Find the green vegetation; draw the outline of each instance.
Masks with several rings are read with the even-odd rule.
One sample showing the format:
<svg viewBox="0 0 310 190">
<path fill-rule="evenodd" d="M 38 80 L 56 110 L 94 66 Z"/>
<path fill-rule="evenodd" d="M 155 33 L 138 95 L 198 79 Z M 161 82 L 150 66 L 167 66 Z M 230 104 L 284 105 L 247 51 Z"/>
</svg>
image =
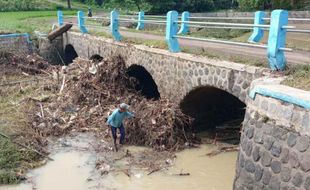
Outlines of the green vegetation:
<svg viewBox="0 0 310 190">
<path fill-rule="evenodd" d="M 268 10 L 279 9 L 285 9 L 289 10 L 294 9 L 309 9 L 310 7 L 310 1 L 308 0 L 238 0 L 239 8 L 239 9 L 247 11 L 252 10 L 263 10 L 270 9 Z"/>
<path fill-rule="evenodd" d="M 213 59 L 223 60 L 227 60 L 232 62 L 244 64 L 253 66 L 262 67 L 268 67 L 267 60 L 263 60 L 258 58 L 254 58 L 246 57 L 238 55 L 224 54 L 222 52 L 214 51 L 208 51 L 203 48 L 200 49 L 196 48 L 189 48 L 183 47 L 182 50 L 182 52 L 186 53 L 195 54 L 195 55 L 207 57 Z"/>
<path fill-rule="evenodd" d="M 14 144 L 10 141 L 1 137 L 0 138 L 0 184 L 11 184 L 18 183 L 22 178 L 23 177 L 19 176 L 18 172 L 16 168 L 20 167 L 25 157 L 21 150 Z"/>
<path fill-rule="evenodd" d="M 25 32 L 32 33 L 36 30 L 43 31 L 49 31 L 51 28 L 53 22 L 56 22 L 57 18 L 56 13 L 55 11 L 34 11 L 30 12 L 0 12 L 0 32 L 4 33 L 5 32 Z M 76 14 L 76 11 L 64 11 L 65 16 L 66 15 L 71 15 Z"/>
<path fill-rule="evenodd" d="M 48 10 L 55 9 L 57 8 L 57 4 L 48 2 L 49 1 L 43 0 L 0 0 L 0 11 L 18 11 L 37 10 Z"/>
<path fill-rule="evenodd" d="M 122 12 L 129 13 L 135 11 L 143 10 L 148 13 L 154 14 L 163 14 L 170 10 L 176 10 L 181 12 L 186 10 L 192 12 L 203 12 L 233 9 L 245 11 L 279 9 L 277 8 L 292 10 L 306 10 L 310 8 L 309 0 L 194 0 L 181 0 L 183 1 L 175 0 L 0 0 L 0 11 L 11 11 L 34 10 L 51 10 L 71 8 L 74 9 L 86 9 L 90 5 L 93 9 L 110 10 L 116 8 Z"/>
<path fill-rule="evenodd" d="M 0 11 L 24 11 L 45 10 L 49 10 L 66 9 L 68 5 L 66 0 L 0 0 Z M 89 5 L 93 7 L 92 8 L 96 10 L 99 8 L 98 4 L 91 4 L 93 3 L 87 4 L 86 2 L 74 1 L 71 6 L 71 8 L 76 10 L 79 9 L 87 9 Z"/>
<path fill-rule="evenodd" d="M 286 72 L 286 75 L 289 75 L 283 83 L 284 84 L 292 87 L 301 89 L 305 90 L 310 91 L 310 66 L 308 65 L 296 65 L 289 67 Z"/>
<path fill-rule="evenodd" d="M 24 178 L 24 176 L 27 170 L 43 164 L 40 160 L 43 158 L 31 151 L 17 145 L 13 142 L 17 142 L 27 146 L 33 147 L 39 150 L 43 150 L 41 147 L 44 142 L 38 134 L 36 129 L 32 128 L 28 115 L 32 113 L 31 111 L 35 105 L 34 101 L 29 101 L 29 98 L 33 98 L 51 94 L 51 92 L 42 90 L 42 86 L 43 80 L 40 81 L 34 81 L 31 83 L 24 83 L 16 85 L 3 85 L 0 89 L 0 132 L 10 138 L 10 140 L 0 135 L 0 184 L 12 184 L 17 183 Z M 1 72 L 0 77 L 0 84 L 4 84 L 15 81 L 30 80 L 34 77 L 22 75 L 18 72 L 16 72 L 16 68 L 9 67 L 6 65 L 0 65 Z M 4 54 L 0 52 L 0 57 Z"/>
<path fill-rule="evenodd" d="M 211 29 L 206 28 L 192 32 L 191 33 L 190 35 L 192 36 L 199 37 L 208 37 L 213 38 L 226 39 L 228 40 L 242 36 L 250 32 L 250 30 L 245 30 L 227 29 Z"/>
</svg>

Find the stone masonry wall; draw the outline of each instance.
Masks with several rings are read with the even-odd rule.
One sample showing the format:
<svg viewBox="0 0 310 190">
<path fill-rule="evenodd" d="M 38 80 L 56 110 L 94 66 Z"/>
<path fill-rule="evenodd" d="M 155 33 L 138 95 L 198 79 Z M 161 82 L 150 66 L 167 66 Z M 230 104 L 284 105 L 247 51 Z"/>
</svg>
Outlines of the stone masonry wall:
<svg viewBox="0 0 310 190">
<path fill-rule="evenodd" d="M 117 55 L 121 55 L 124 59 L 128 67 L 135 64 L 143 66 L 152 76 L 157 85 L 161 96 L 167 97 L 176 102 L 180 102 L 186 94 L 196 87 L 209 85 L 226 91 L 234 95 L 244 102 L 248 93 L 251 81 L 262 76 L 265 69 L 219 60 L 209 59 L 205 57 L 200 57 L 182 53 L 171 53 L 166 50 L 152 48 L 140 45 L 131 45 L 114 41 L 110 39 L 105 39 L 101 37 L 96 37 L 89 35 L 84 35 L 77 33 L 70 32 L 64 35 L 64 47 L 68 44 L 73 45 L 78 55 L 83 58 L 90 58 L 93 54 L 98 54 L 106 58 Z"/>
<path fill-rule="evenodd" d="M 39 37 L 39 54 L 44 58 L 49 61 L 49 63 L 55 64 L 54 63 L 64 64 L 62 58 L 64 57 L 63 53 L 64 51 L 62 43 L 62 37 L 58 37 L 51 42 L 46 38 L 41 37 L 40 39 Z"/>
<path fill-rule="evenodd" d="M 234 188 L 236 190 L 254 189 L 287 190 L 301 189 L 304 190 L 310 190 L 310 132 L 310 111 L 297 106 L 259 95 L 256 95 L 255 101 L 250 99 L 247 102 L 247 109 L 243 125 L 238 158 Z"/>
</svg>

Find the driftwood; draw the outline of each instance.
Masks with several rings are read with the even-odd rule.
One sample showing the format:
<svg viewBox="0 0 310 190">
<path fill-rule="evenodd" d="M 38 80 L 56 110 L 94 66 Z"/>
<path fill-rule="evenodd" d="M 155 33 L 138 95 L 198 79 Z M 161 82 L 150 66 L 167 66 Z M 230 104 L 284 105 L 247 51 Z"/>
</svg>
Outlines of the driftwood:
<svg viewBox="0 0 310 190">
<path fill-rule="evenodd" d="M 59 28 L 58 28 L 50 33 L 48 34 L 47 38 L 51 41 L 52 41 L 59 36 L 60 36 L 64 33 L 71 29 L 71 26 L 72 28 L 73 24 L 66 23 L 68 24 L 63 25 Z"/>
<path fill-rule="evenodd" d="M 216 150 L 210 152 L 205 155 L 211 157 L 212 157 L 224 152 L 231 152 L 238 151 L 239 149 L 239 147 L 237 146 L 229 146 L 227 147 L 220 147 Z"/>
<path fill-rule="evenodd" d="M 175 176 L 189 176 L 191 174 L 189 173 L 182 173 L 182 172 L 178 174 L 172 174 Z"/>
<path fill-rule="evenodd" d="M 150 172 L 146 175 L 150 175 L 156 172 L 161 170 L 163 168 L 156 168 L 154 169 Z"/>
</svg>

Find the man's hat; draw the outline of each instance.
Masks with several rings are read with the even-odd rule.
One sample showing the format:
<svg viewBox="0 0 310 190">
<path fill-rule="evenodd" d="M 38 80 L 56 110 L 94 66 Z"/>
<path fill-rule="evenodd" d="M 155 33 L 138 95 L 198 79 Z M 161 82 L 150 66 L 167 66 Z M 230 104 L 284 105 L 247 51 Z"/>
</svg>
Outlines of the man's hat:
<svg viewBox="0 0 310 190">
<path fill-rule="evenodd" d="M 126 104 L 126 103 L 122 103 L 118 106 L 122 109 L 128 110 L 129 109 L 129 105 Z"/>
</svg>

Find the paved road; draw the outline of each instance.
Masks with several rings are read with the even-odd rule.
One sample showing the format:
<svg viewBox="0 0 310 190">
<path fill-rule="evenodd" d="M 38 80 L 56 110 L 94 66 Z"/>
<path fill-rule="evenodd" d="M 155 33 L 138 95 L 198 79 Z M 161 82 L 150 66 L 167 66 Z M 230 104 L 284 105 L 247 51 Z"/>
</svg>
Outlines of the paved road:
<svg viewBox="0 0 310 190">
<path fill-rule="evenodd" d="M 223 55 L 224 57 L 231 56 L 245 57 L 249 59 L 253 58 L 257 60 L 266 60 L 267 51 L 264 49 L 248 47 L 243 47 L 235 45 L 231 45 L 214 43 L 197 41 L 190 40 L 184 39 L 179 39 L 180 47 L 195 48 L 204 49 L 211 52 L 219 56 Z M 286 56 L 289 64 L 310 64 L 310 52 L 302 51 L 294 51 L 292 52 L 286 52 Z M 163 36 L 156 35 L 152 34 L 140 33 L 125 31 L 121 31 L 121 35 L 131 38 L 136 38 L 140 39 L 142 38 L 148 40 L 165 40 Z"/>
</svg>

